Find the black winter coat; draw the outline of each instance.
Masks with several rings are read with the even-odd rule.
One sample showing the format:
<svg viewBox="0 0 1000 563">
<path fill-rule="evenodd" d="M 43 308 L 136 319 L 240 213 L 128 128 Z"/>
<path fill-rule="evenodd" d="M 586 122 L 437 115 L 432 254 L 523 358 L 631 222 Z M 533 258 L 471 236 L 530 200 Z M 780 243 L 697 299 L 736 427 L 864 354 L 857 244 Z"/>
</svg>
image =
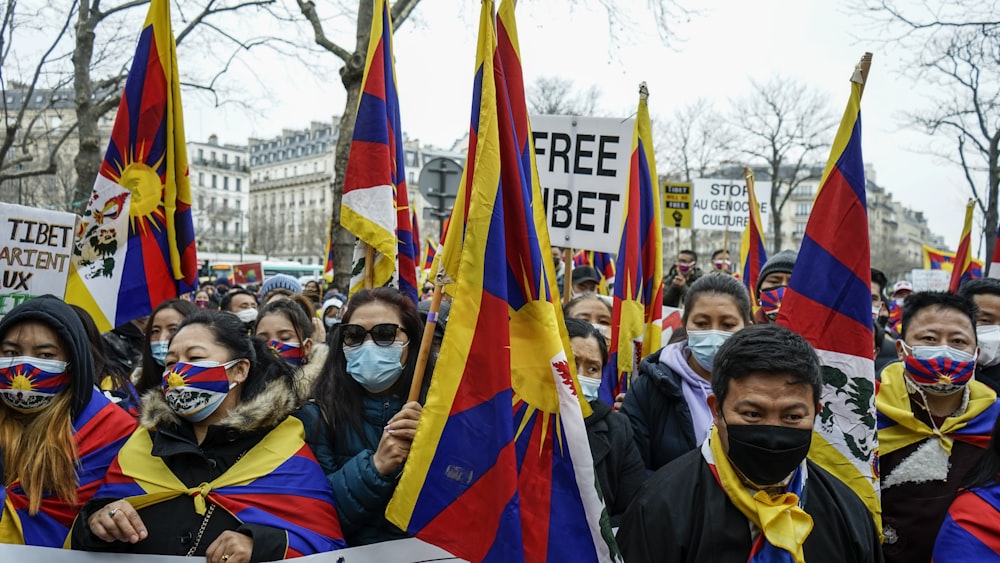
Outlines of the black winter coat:
<svg viewBox="0 0 1000 563">
<path fill-rule="evenodd" d="M 633 432 L 628 419 L 599 400 L 590 401 L 593 412 L 585 421 L 590 446 L 594 463 L 594 468 L 611 520 L 613 527 L 617 526 L 618 520 L 646 478 L 645 467 L 635 444 Z"/>
<path fill-rule="evenodd" d="M 697 447 L 692 417 L 681 388 L 681 377 L 659 361 L 661 350 L 642 359 L 638 374 L 632 382 L 620 411 L 627 416 L 634 432 L 636 444 L 647 470 L 654 471 L 687 452 Z"/>
</svg>

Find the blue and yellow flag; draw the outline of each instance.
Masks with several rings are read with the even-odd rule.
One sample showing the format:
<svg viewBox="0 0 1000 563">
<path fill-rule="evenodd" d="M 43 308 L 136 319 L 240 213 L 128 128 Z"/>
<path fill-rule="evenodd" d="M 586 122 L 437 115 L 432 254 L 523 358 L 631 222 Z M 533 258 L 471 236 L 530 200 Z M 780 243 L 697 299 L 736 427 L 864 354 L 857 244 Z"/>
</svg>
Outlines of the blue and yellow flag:
<svg viewBox="0 0 1000 563">
<path fill-rule="evenodd" d="M 852 78 L 851 93 L 828 160 L 777 320 L 780 324 L 804 336 L 815 349 L 824 368 L 825 383 L 821 395 L 821 404 L 809 457 L 847 484 L 866 504 L 881 530 L 877 458 L 878 444 L 874 404 L 875 390 L 870 284 L 870 249 L 861 136 L 860 101 L 870 54 L 866 54 Z"/>
<path fill-rule="evenodd" d="M 334 280 L 335 274 L 335 257 L 333 243 L 333 222 L 332 218 L 328 223 L 326 246 L 326 253 L 323 270 L 323 277 L 326 282 L 330 283 Z"/>
<path fill-rule="evenodd" d="M 949 292 L 956 293 L 963 282 L 969 279 L 977 278 L 982 276 L 981 265 L 977 274 L 974 270 L 974 261 L 971 255 L 971 230 L 975 200 L 971 198 L 967 204 L 963 228 L 958 248 L 954 256 L 952 274 L 949 285 Z"/>
<path fill-rule="evenodd" d="M 741 241 L 740 252 L 742 282 L 750 294 L 754 313 L 760 307 L 755 295 L 760 272 L 767 260 L 763 230 L 757 199 L 755 193 L 754 174 L 748 167 L 745 171 L 748 195 L 748 223 L 744 230 Z"/>
<path fill-rule="evenodd" d="M 171 30 L 169 0 L 153 0 L 150 5 L 118 110 L 109 145 L 91 196 L 78 228 L 66 293 L 66 301 L 83 307 L 93 318 L 102 332 L 149 314 L 163 301 L 193 290 L 197 282 L 197 258 L 191 210 L 191 196 L 174 37 Z"/>
<path fill-rule="evenodd" d="M 651 125 L 647 103 L 648 94 L 644 83 L 640 88 L 640 97 L 632 143 L 631 162 L 625 199 L 623 227 L 616 264 L 616 278 L 613 295 L 612 330 L 609 365 L 616 366 L 616 373 L 606 369 L 604 374 L 614 373 L 615 381 L 605 377 L 600 390 L 601 400 L 613 405 L 615 395 L 627 388 L 629 379 L 643 357 L 660 349 L 663 290 L 662 208 L 655 164 Z"/>
<path fill-rule="evenodd" d="M 468 179 L 469 187 L 464 224 L 453 222 L 449 236 L 464 230 L 455 295 L 447 331 L 408 461 L 386 514 L 388 519 L 414 535 L 469 561 L 598 561 L 611 559 L 613 539 L 600 523 L 602 504 L 595 487 L 592 461 L 582 416 L 580 392 L 561 335 L 548 248 L 543 252 L 532 209 L 530 172 L 522 158 L 514 100 L 524 92 L 508 91 L 494 23 L 492 0 L 483 1 L 480 23 Z M 509 37 L 514 37 L 512 11 L 500 16 Z"/>
<path fill-rule="evenodd" d="M 922 253 L 923 269 L 936 270 L 941 270 L 951 273 L 954 271 L 954 265 L 956 257 L 956 253 L 940 250 L 924 244 L 922 247 Z M 982 278 L 983 262 L 975 259 L 971 259 L 968 272 L 974 278 Z"/>
<path fill-rule="evenodd" d="M 609 295 L 608 291 L 609 283 L 613 284 L 615 276 L 615 259 L 610 253 L 597 251 L 583 250 L 579 250 L 573 257 L 573 263 L 574 267 L 583 266 L 589 266 L 594 268 L 598 272 L 599 277 L 597 293 L 604 295 Z"/>
<path fill-rule="evenodd" d="M 345 178 L 341 211 L 341 225 L 359 237 L 359 241 L 375 249 L 375 263 L 367 266 L 374 269 L 374 286 L 392 284 L 417 301 L 417 263 L 407 191 L 403 139 L 394 67 L 390 10 L 386 0 L 375 0 L 366 63 Z M 351 294 L 364 287 L 364 251 L 360 243 L 354 255 L 354 273 L 350 286 Z"/>
</svg>

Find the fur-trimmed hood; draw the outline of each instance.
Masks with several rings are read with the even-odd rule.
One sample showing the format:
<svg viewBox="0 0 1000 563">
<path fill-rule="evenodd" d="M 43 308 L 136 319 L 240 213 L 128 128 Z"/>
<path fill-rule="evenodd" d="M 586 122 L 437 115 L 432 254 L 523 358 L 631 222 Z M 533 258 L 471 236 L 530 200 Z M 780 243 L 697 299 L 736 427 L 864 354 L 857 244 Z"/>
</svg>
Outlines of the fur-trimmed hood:
<svg viewBox="0 0 1000 563">
<path fill-rule="evenodd" d="M 300 402 L 293 387 L 293 383 L 283 378 L 269 382 L 262 392 L 248 401 L 241 401 L 221 420 L 216 425 L 234 429 L 242 433 L 274 427 L 298 408 Z M 154 428 L 160 425 L 180 425 L 183 419 L 169 407 L 161 390 L 155 388 L 143 394 L 140 421 L 140 425 L 147 428 Z"/>
<path fill-rule="evenodd" d="M 295 391 L 298 397 L 299 401 L 303 403 L 312 398 L 315 384 L 319 379 L 329 353 L 329 348 L 325 343 L 319 342 L 314 342 L 309 354 L 307 363 L 301 366 L 296 370 L 295 379 Z"/>
</svg>

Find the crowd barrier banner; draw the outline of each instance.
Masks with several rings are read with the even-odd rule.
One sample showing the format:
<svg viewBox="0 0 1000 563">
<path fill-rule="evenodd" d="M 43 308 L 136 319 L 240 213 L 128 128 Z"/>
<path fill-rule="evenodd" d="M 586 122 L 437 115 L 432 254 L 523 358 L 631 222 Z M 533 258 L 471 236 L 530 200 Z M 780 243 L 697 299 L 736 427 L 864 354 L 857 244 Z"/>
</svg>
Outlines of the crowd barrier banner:
<svg viewBox="0 0 1000 563">
<path fill-rule="evenodd" d="M 373 545 L 351 548 L 289 560 L 304 563 L 411 563 L 436 562 L 461 562 L 465 560 L 456 558 L 446 551 L 415 538 L 408 538 Z M 186 557 L 98 553 L 55 549 L 42 547 L 0 544 L 0 561 L 7 562 L 84 563 L 188 563 L 199 560 Z"/>
<path fill-rule="evenodd" d="M 76 218 L 73 214 L 12 204 L 0 203 L 0 318 L 20 303 L 41 295 L 50 294 L 60 297 L 64 296 L 76 226 Z"/>
</svg>

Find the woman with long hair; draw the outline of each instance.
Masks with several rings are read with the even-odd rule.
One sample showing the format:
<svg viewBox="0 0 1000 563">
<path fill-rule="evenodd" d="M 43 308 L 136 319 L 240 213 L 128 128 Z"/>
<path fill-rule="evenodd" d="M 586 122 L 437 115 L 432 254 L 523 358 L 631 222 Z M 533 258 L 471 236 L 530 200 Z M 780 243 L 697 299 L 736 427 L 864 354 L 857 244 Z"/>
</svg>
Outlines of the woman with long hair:
<svg viewBox="0 0 1000 563">
<path fill-rule="evenodd" d="M 330 335 L 331 349 L 313 394 L 327 426 L 327 448 L 321 448 L 317 453 L 333 489 L 345 537 L 350 545 L 361 545 L 405 537 L 405 533 L 385 519 L 384 514 L 409 451 L 421 411 L 421 405 L 416 402 L 406 402 L 418 355 L 422 327 L 415 303 L 405 294 L 389 287 L 358 291 L 349 301 L 341 323 Z"/>
<path fill-rule="evenodd" d="M 169 299 L 159 304 L 148 318 L 144 332 L 144 336 L 140 366 L 132 375 L 137 391 L 141 395 L 152 389 L 160 389 L 167 351 L 170 339 L 184 320 L 201 309 L 184 299 Z"/>
<path fill-rule="evenodd" d="M 94 361 L 84 326 L 72 308 L 54 296 L 42 296 L 19 305 L 0 320 L 0 449 L 3 478 L 0 496 L 7 495 L 0 516 L 0 542 L 62 548 L 73 518 L 82 505 L 93 496 L 113 457 L 135 427 L 134 419 L 95 389 Z"/>
<path fill-rule="evenodd" d="M 149 554 L 204 556 L 210 561 L 270 561 L 331 550 L 344 547 L 329 485 L 306 442 L 304 424 L 295 416 L 299 401 L 293 389 L 293 369 L 247 333 L 241 321 L 231 313 L 202 311 L 185 319 L 170 341 L 161 387 L 144 394 L 140 427 L 123 447 L 96 496 L 82 508 L 71 535 L 74 549 Z"/>
</svg>

